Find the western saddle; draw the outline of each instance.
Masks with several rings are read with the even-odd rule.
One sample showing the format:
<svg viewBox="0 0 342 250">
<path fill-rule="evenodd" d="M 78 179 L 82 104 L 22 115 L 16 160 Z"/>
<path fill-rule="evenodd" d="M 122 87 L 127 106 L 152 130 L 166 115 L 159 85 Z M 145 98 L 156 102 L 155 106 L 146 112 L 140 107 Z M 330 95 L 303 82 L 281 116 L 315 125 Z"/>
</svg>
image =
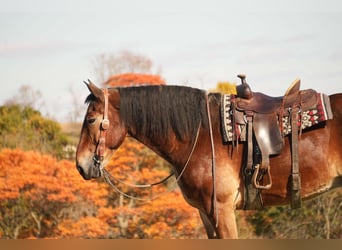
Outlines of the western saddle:
<svg viewBox="0 0 342 250">
<path fill-rule="evenodd" d="M 299 118 L 302 111 L 306 111 L 315 108 L 317 104 L 317 92 L 311 89 L 305 90 L 300 90 L 300 80 L 298 79 L 291 84 L 284 96 L 278 97 L 273 97 L 257 92 L 253 92 L 247 83 L 245 75 L 240 74 L 241 84 L 236 87 L 237 94 L 233 103 L 234 117 L 240 124 L 244 123 L 247 128 L 247 141 L 246 164 L 244 167 L 244 172 L 246 188 L 245 209 L 257 209 L 262 208 L 261 190 L 266 189 L 270 189 L 272 185 L 272 180 L 270 172 L 270 156 L 280 154 L 284 146 L 283 119 L 284 116 L 289 117 L 291 126 L 291 163 L 292 167 L 291 176 L 292 197 L 291 206 L 295 208 L 301 207 L 301 196 L 300 192 L 301 186 L 298 159 L 298 133 L 301 132 L 301 123 Z M 244 117 L 243 121 L 240 117 Z"/>
</svg>

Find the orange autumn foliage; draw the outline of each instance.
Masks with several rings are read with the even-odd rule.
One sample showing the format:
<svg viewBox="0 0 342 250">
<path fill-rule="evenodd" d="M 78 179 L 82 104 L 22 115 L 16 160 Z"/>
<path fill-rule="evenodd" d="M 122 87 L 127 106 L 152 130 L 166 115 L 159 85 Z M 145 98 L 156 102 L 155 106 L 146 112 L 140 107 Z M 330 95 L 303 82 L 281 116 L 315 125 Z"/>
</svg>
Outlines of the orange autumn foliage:
<svg viewBox="0 0 342 250">
<path fill-rule="evenodd" d="M 165 81 L 158 75 L 145 74 L 139 73 L 123 73 L 125 74 L 120 74 L 111 76 L 105 83 L 106 86 L 118 87 L 121 86 L 128 86 L 149 85 L 164 85 Z"/>
<path fill-rule="evenodd" d="M 10 238 L 41 237 L 63 237 L 64 233 L 58 230 L 57 225 L 65 218 L 71 218 L 77 220 L 83 215 L 92 214 L 92 211 L 96 211 L 97 207 L 106 205 L 107 191 L 104 183 L 92 182 L 87 182 L 81 179 L 77 172 L 73 163 L 69 161 L 58 161 L 54 158 L 48 155 L 43 155 L 37 152 L 26 152 L 19 149 L 1 149 L 0 154 L 0 237 Z M 82 206 L 87 207 L 83 210 Z"/>
<path fill-rule="evenodd" d="M 66 160 L 59 161 L 50 156 L 31 151 L 27 152 L 17 149 L 1 149 L 0 154 L 0 238 L 161 238 L 204 238 L 204 232 L 196 210 L 186 204 L 178 189 L 172 192 L 174 183 L 156 186 L 151 189 L 132 188 L 121 184 L 117 184 L 118 188 L 124 192 L 140 198 L 159 197 L 151 201 L 139 201 L 128 199 L 117 193 L 107 184 L 101 180 L 84 181 L 75 168 L 74 163 Z M 127 138 L 126 142 L 120 148 L 113 157 L 108 167 L 113 176 L 129 183 L 152 183 L 160 180 L 169 174 L 169 169 L 165 162 L 153 154 L 133 139 Z"/>
<path fill-rule="evenodd" d="M 63 233 L 63 238 L 106 238 L 109 227 L 105 222 L 100 219 L 96 217 L 90 216 L 85 216 L 76 221 L 68 219 L 62 221 L 58 226 L 58 230 Z"/>
<path fill-rule="evenodd" d="M 174 178 L 166 183 L 154 186 L 150 188 L 137 188 L 117 182 L 115 183 L 118 189 L 127 194 L 144 200 L 132 200 L 115 193 L 114 204 L 114 209 L 110 211 L 103 211 L 111 214 L 113 219 L 107 222 L 120 228 L 119 233 L 120 237 L 129 238 L 200 238 L 204 236 L 204 232 L 197 210 L 193 208 L 185 202 L 179 190 L 176 186 Z M 169 165 L 151 151 L 133 139 L 128 137 L 118 150 L 117 150 L 106 168 L 115 178 L 132 185 L 137 184 L 143 185 L 157 182 L 168 176 L 171 170 Z"/>
<path fill-rule="evenodd" d="M 28 199 L 37 200 L 43 198 L 48 201 L 69 202 L 74 202 L 81 196 L 85 198 L 90 199 L 97 204 L 101 205 L 105 203 L 100 201 L 103 197 L 104 185 L 98 183 L 86 182 L 81 179 L 78 174 L 73 163 L 65 160 L 59 161 L 48 155 L 43 155 L 37 152 L 30 151 L 26 152 L 19 149 L 9 150 L 11 149 L 4 149 L 0 151 L 0 188 L 2 192 L 0 200 L 13 199 L 23 196 Z M 94 190 L 94 184 L 96 187 Z"/>
</svg>

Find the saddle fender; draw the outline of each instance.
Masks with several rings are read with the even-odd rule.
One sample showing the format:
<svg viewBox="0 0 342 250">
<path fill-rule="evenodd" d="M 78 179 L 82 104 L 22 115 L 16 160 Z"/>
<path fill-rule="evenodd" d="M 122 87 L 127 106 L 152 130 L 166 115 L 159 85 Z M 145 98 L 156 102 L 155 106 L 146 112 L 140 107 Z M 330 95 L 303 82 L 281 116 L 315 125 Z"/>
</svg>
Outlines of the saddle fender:
<svg viewBox="0 0 342 250">
<path fill-rule="evenodd" d="M 256 113 L 254 116 L 254 133 L 259 146 L 262 153 L 267 151 L 267 155 L 280 154 L 284 146 L 284 141 L 279 128 L 277 115 L 271 114 L 260 114 Z"/>
</svg>

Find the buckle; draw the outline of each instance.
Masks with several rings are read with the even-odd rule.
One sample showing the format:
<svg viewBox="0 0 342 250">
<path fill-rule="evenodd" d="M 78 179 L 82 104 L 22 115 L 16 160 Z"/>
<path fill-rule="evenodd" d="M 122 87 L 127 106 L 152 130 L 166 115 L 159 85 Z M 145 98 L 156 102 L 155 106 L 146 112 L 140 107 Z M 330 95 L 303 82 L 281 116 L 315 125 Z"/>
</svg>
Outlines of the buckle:
<svg viewBox="0 0 342 250">
<path fill-rule="evenodd" d="M 252 168 L 250 168 L 246 167 L 244 170 L 244 172 L 245 176 L 249 176 L 253 175 L 254 170 L 255 170 L 254 166 L 253 164 Z"/>
</svg>

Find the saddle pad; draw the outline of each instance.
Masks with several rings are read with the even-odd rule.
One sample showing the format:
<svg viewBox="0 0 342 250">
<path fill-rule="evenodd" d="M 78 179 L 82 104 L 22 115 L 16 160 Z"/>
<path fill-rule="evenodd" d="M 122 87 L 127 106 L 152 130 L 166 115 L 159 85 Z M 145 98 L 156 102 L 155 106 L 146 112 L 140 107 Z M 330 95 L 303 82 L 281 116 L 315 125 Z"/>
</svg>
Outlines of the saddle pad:
<svg viewBox="0 0 342 250">
<path fill-rule="evenodd" d="M 246 122 L 241 122 L 241 121 L 233 123 L 232 96 L 228 94 L 223 94 L 221 101 L 221 118 L 222 138 L 225 143 L 238 139 L 241 141 L 246 141 Z M 325 94 L 318 93 L 318 102 L 315 109 L 308 110 L 306 111 L 302 111 L 299 116 L 298 127 L 301 126 L 302 130 L 306 129 L 321 122 L 328 120 L 333 118 L 330 103 L 329 96 Z M 282 118 L 283 126 L 283 135 L 285 136 L 291 133 L 291 124 L 289 115 Z M 235 130 L 235 137 L 234 139 L 233 126 Z"/>
<path fill-rule="evenodd" d="M 304 111 L 300 113 L 299 118 L 301 118 L 298 122 L 298 127 L 302 126 L 301 127 L 302 130 L 306 129 L 319 123 L 333 118 L 333 117 L 330 104 L 330 100 L 328 96 L 326 94 L 318 93 L 318 102 L 316 108 L 317 109 L 313 109 L 306 111 Z M 289 117 L 290 116 L 284 116 L 282 120 L 283 122 L 283 135 L 287 135 L 291 133 L 291 123 Z"/>
<path fill-rule="evenodd" d="M 231 99 L 232 95 L 228 94 L 224 94 L 222 95 L 221 104 L 221 122 L 222 138 L 225 143 L 230 142 L 234 140 L 236 140 L 236 138 L 234 138 L 233 127 L 234 125 L 235 133 L 235 137 L 236 137 L 242 141 L 246 141 L 246 131 L 245 129 L 246 125 L 242 123 L 237 123 L 233 124 L 233 119 L 232 103 Z"/>
</svg>

